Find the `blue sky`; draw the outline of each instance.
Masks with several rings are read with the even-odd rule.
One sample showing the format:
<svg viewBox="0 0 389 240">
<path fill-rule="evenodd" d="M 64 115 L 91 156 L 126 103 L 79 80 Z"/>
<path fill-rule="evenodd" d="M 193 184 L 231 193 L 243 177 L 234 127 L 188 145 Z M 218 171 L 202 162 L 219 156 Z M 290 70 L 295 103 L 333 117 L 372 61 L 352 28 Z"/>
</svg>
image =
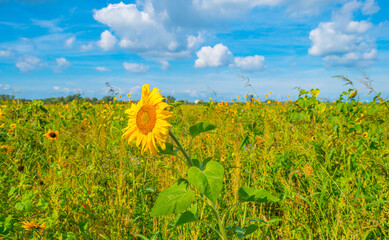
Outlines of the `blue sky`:
<svg viewBox="0 0 389 240">
<path fill-rule="evenodd" d="M 209 96 L 221 100 L 243 96 L 254 89 L 246 87 L 239 75 L 247 76 L 260 99 L 271 90 L 274 97 L 279 100 L 286 99 L 289 94 L 295 99 L 298 93 L 293 87 L 300 87 L 305 89 L 318 88 L 322 91 L 319 96 L 333 99 L 348 88 L 341 80 L 331 77 L 335 75 L 347 75 L 355 84 L 359 91 L 361 99 L 366 100 L 373 98 L 358 80 L 362 78 L 361 69 L 373 79 L 373 87 L 385 97 L 389 95 L 389 1 L 383 0 L 184 0 L 177 1 L 167 0 L 114 1 L 0 0 L 0 94 L 13 94 L 21 98 L 39 98 L 63 96 L 80 92 L 84 96 L 100 98 L 108 93 L 104 83 L 108 82 L 124 95 L 130 92 L 134 99 L 139 99 L 142 85 L 146 83 L 161 89 L 162 94 L 192 101 L 199 99 L 207 100 Z"/>
</svg>

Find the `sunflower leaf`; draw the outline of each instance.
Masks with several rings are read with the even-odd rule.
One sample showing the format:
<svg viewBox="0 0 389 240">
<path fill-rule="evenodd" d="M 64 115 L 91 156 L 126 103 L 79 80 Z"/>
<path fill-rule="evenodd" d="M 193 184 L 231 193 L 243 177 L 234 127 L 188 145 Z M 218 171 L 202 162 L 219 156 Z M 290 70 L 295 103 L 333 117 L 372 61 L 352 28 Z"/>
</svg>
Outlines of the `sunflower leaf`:
<svg viewBox="0 0 389 240">
<path fill-rule="evenodd" d="M 201 193 L 205 195 L 210 200 L 215 203 L 217 199 L 221 193 L 223 186 L 223 179 L 224 169 L 222 165 L 214 161 L 208 162 L 204 171 L 201 170 L 197 167 L 191 167 L 188 171 L 188 179 L 191 184 Z"/>
<path fill-rule="evenodd" d="M 267 191 L 263 189 L 258 189 L 260 190 L 250 188 L 248 187 L 240 187 L 238 191 L 239 201 L 244 202 L 258 202 L 256 203 L 265 202 L 276 202 L 280 200 L 278 198 L 273 196 Z"/>
<path fill-rule="evenodd" d="M 189 128 L 189 135 L 193 138 L 200 134 L 204 132 L 210 131 L 216 128 L 216 126 L 212 124 L 205 122 L 201 122 L 194 125 Z"/>
<path fill-rule="evenodd" d="M 192 190 L 188 190 L 188 184 L 187 180 L 183 179 L 179 179 L 177 183 L 176 183 L 159 194 L 151 212 L 151 216 L 162 216 L 172 214 L 176 214 L 181 212 L 189 208 L 192 203 L 195 199 L 195 194 Z"/>
<path fill-rule="evenodd" d="M 174 148 L 173 144 L 169 143 L 165 143 L 166 148 L 164 149 L 166 150 L 161 149 L 158 145 L 159 152 L 160 154 L 173 155 L 177 156 L 178 149 L 173 150 L 175 149 Z"/>
<path fill-rule="evenodd" d="M 187 211 L 186 211 L 179 216 L 176 220 L 174 224 L 171 226 L 175 227 L 188 223 L 197 221 L 199 220 L 197 216 L 197 204 L 195 204 Z"/>
</svg>

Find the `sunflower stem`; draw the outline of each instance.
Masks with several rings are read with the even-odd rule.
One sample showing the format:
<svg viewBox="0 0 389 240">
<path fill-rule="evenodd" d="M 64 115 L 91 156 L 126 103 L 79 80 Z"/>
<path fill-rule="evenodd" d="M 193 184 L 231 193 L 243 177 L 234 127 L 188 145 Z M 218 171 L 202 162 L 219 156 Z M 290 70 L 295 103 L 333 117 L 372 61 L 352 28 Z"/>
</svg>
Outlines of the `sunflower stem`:
<svg viewBox="0 0 389 240">
<path fill-rule="evenodd" d="M 194 165 L 192 161 L 192 160 L 183 147 L 180 142 L 171 130 L 169 128 L 169 134 L 175 143 L 177 144 L 178 148 L 183 154 L 186 159 L 186 163 L 188 167 L 192 167 Z"/>
</svg>

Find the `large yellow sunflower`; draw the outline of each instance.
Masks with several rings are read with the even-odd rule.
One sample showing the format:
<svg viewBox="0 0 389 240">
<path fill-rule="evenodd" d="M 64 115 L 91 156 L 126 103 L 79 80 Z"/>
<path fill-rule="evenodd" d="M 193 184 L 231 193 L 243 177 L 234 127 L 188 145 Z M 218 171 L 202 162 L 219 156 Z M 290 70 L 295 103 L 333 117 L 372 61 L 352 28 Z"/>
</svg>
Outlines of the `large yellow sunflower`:
<svg viewBox="0 0 389 240">
<path fill-rule="evenodd" d="M 132 104 L 130 109 L 126 109 L 125 113 L 129 115 L 128 126 L 124 128 L 122 138 L 128 139 L 129 144 L 132 140 L 136 140 L 136 145 L 141 147 L 142 155 L 145 151 L 153 155 L 158 152 L 157 145 L 164 149 L 166 140 L 169 134 L 169 127 L 171 126 L 167 121 L 173 118 L 173 114 L 165 109 L 170 105 L 162 101 L 164 99 L 159 92 L 159 88 L 153 88 L 151 92 L 148 84 L 145 84 L 142 88 L 142 93 L 141 100 L 136 104 Z"/>
</svg>

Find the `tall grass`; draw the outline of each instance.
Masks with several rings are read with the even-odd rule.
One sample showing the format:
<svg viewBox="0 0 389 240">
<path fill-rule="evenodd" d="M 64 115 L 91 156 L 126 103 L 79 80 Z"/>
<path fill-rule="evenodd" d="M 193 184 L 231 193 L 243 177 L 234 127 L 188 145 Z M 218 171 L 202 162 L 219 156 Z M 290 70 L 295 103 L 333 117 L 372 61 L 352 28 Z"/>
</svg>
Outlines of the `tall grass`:
<svg viewBox="0 0 389 240">
<path fill-rule="evenodd" d="M 298 101 L 290 103 L 273 102 L 269 104 L 254 102 L 247 104 L 236 103 L 218 104 L 211 102 L 205 106 L 183 105 L 172 108 L 175 118 L 172 129 L 184 144 L 189 144 L 189 139 L 185 137 L 189 126 L 201 121 L 209 122 L 218 126 L 216 130 L 192 142 L 194 158 L 201 159 L 212 156 L 231 172 L 224 178 L 225 186 L 222 202 L 230 205 L 238 197 L 234 194 L 240 185 L 263 188 L 280 198 L 280 202 L 272 204 L 255 204 L 237 209 L 231 219 L 241 226 L 247 225 L 250 218 L 265 221 L 251 239 L 381 239 L 389 238 L 389 180 L 389 125 L 388 102 L 382 101 L 365 104 L 352 100 L 347 102 L 339 100 L 333 103 L 321 103 L 307 92 L 301 95 Z M 0 239 L 133 239 L 136 234 L 163 239 L 218 239 L 206 226 L 190 224 L 177 228 L 169 227 L 173 217 L 151 217 L 150 212 L 157 195 L 180 177 L 186 178 L 183 163 L 170 156 L 147 157 L 141 155 L 139 149 L 121 139 L 122 129 L 127 125 L 124 111 L 130 104 L 117 101 L 92 105 L 82 101 L 74 101 L 68 104 L 44 104 L 38 100 L 30 103 L 14 101 L 1 102 L 0 143 L 2 147 L 0 157 Z M 25 230 L 22 226 L 25 220 L 48 224 L 44 230 Z M 58 139 L 52 141 L 43 135 L 50 129 L 58 132 Z M 205 208 L 200 208 L 201 216 L 207 218 L 213 217 Z"/>
</svg>

